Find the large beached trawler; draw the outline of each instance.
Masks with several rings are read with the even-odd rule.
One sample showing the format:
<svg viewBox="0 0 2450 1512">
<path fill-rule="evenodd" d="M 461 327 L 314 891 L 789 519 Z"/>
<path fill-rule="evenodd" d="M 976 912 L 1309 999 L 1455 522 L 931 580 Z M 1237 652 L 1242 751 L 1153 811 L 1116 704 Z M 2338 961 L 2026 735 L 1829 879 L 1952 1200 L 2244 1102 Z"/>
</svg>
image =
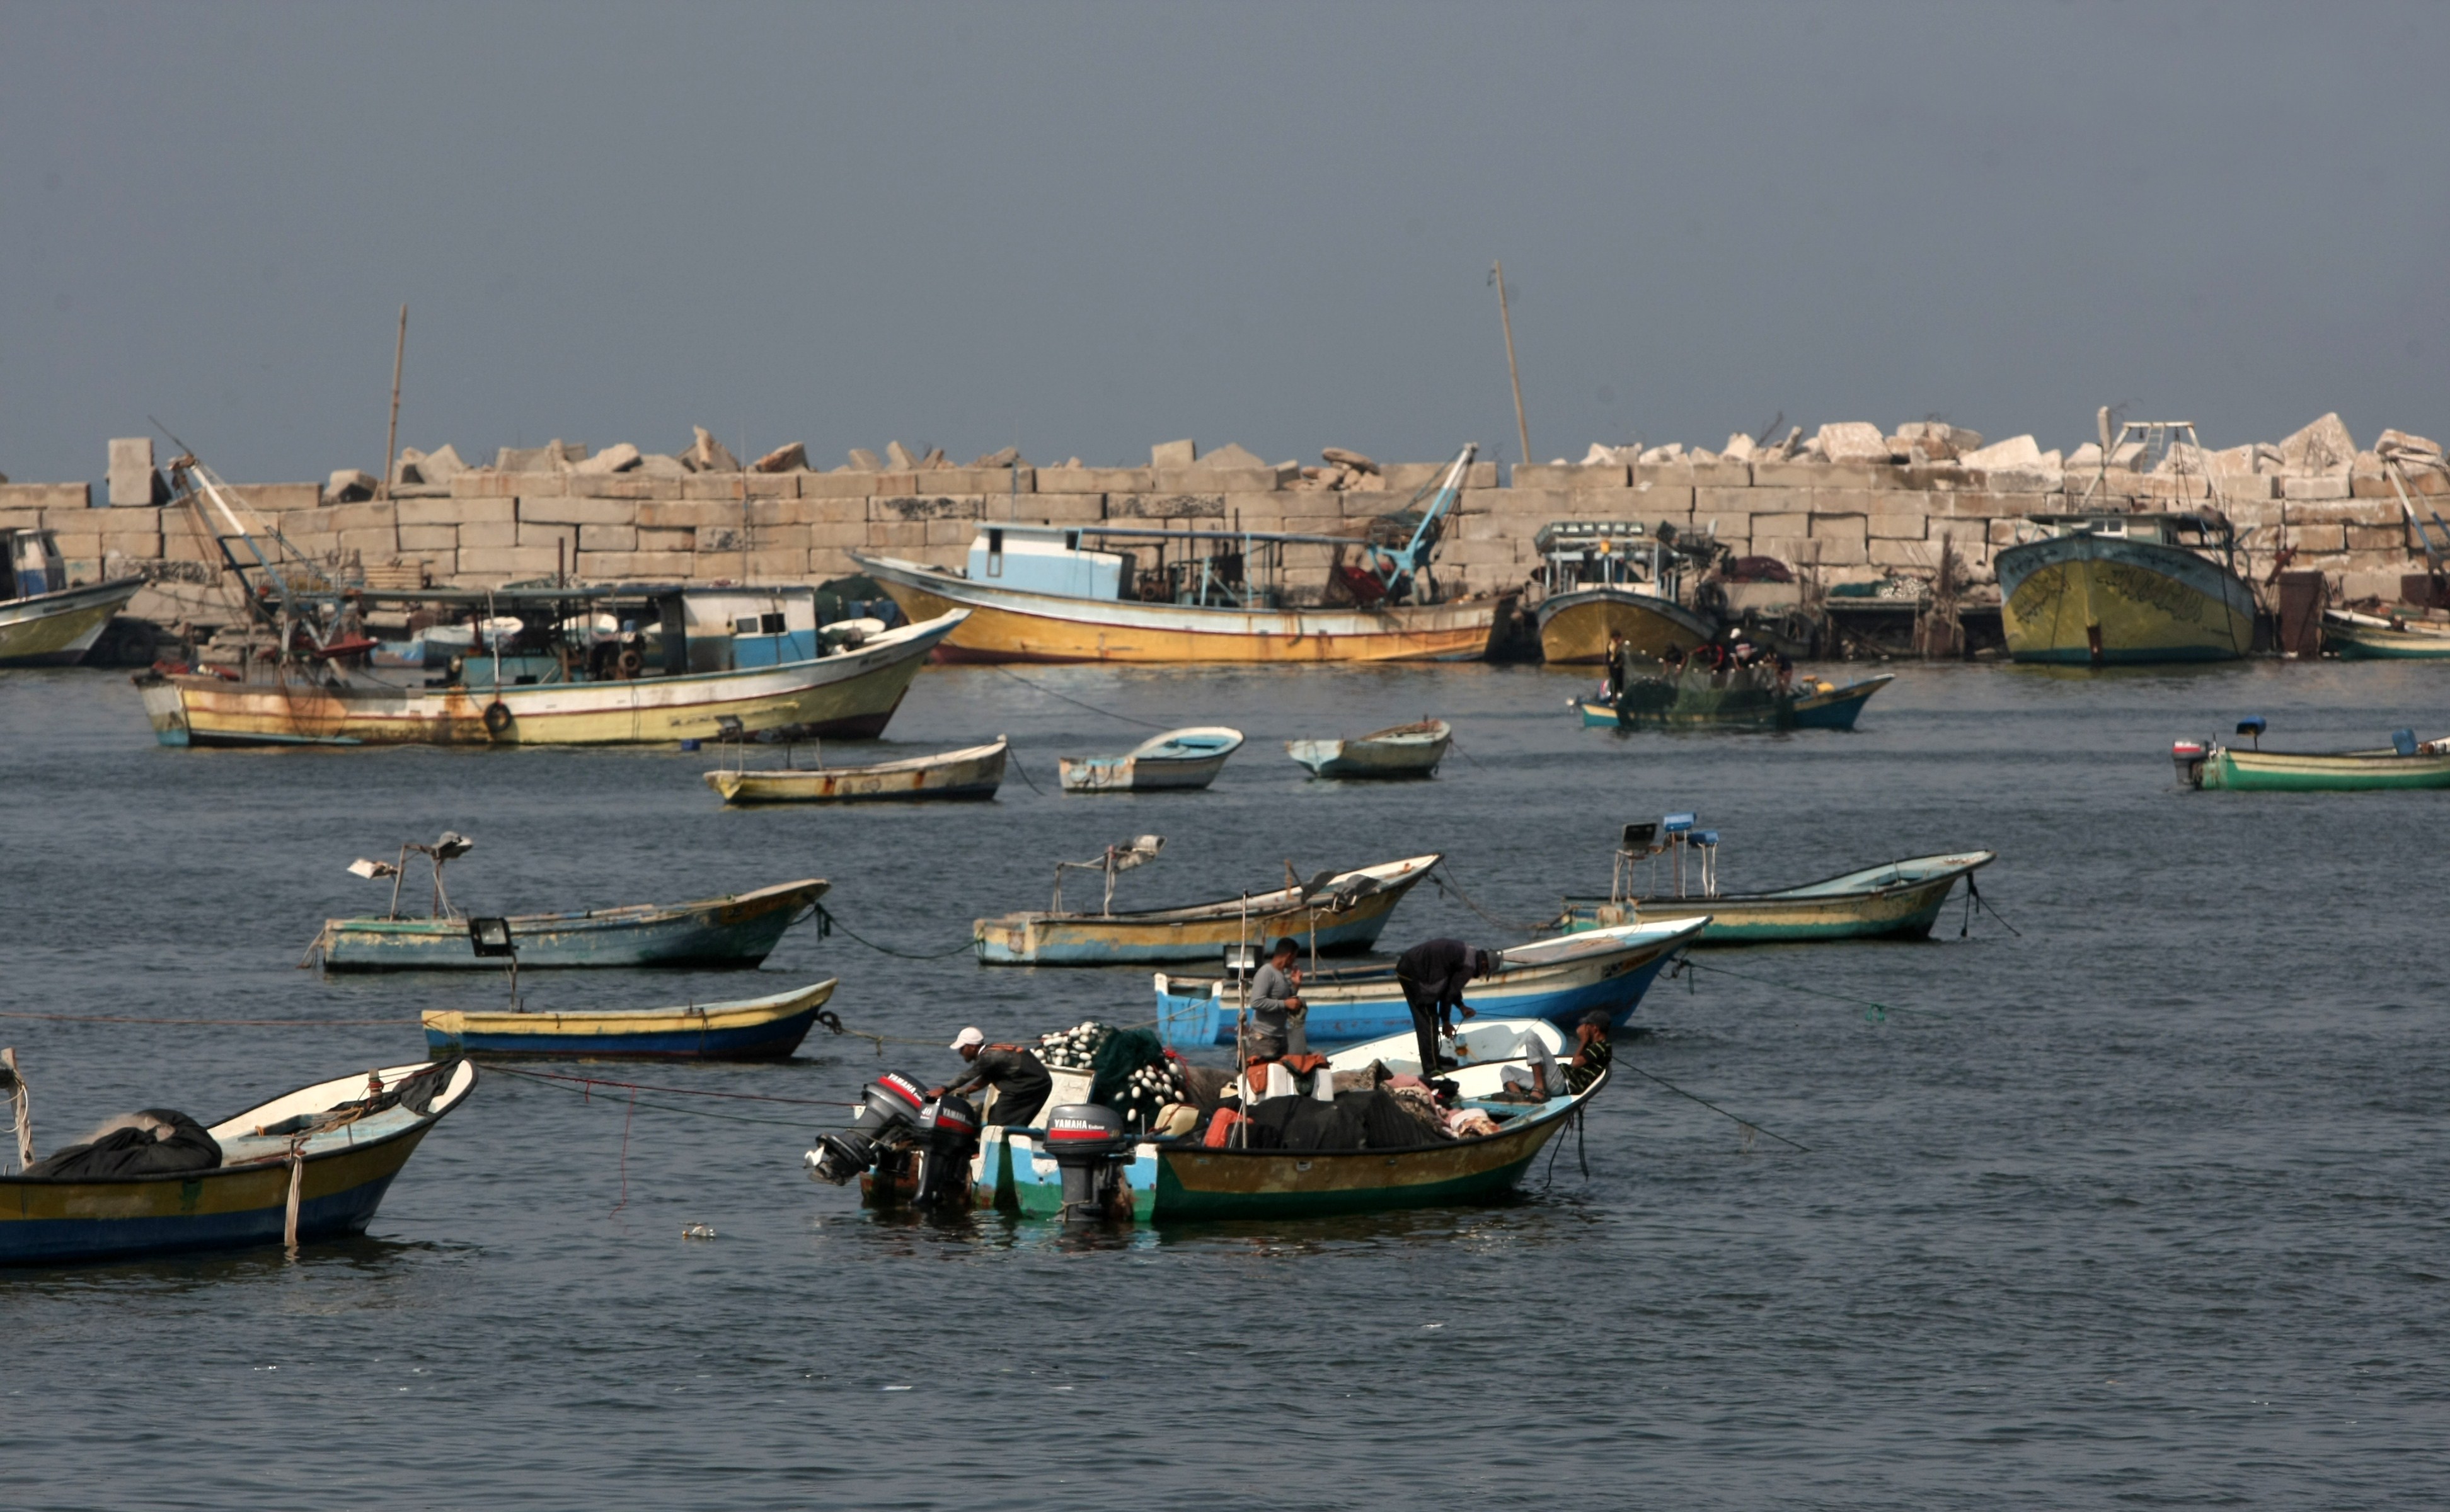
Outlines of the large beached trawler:
<svg viewBox="0 0 2450 1512">
<path fill-rule="evenodd" d="M 917 620 L 965 609 L 970 614 L 937 651 L 942 660 L 979 662 L 1241 663 L 1479 659 L 1487 654 L 1507 596 L 1449 597 L 1432 576 L 1431 560 L 1477 448 L 1468 444 L 1440 477 L 1416 492 L 1402 510 L 1374 520 L 1358 535 L 1171 528 L 1113 522 L 1079 525 L 981 524 L 962 571 L 854 553 L 852 559 Z M 1326 546 L 1334 551 L 1318 602 L 1286 581 L 1286 548 Z"/>
<path fill-rule="evenodd" d="M 2106 466 L 2073 512 L 2029 516 L 2020 528 L 2020 543 L 1998 552 L 1994 563 L 2002 596 L 2003 627 L 2011 656 L 2015 661 L 2093 666 L 2237 659 L 2254 649 L 2259 607 L 2253 591 L 2241 572 L 2241 546 L 2221 499 L 2216 476 L 2203 472 L 2203 507 L 2169 511 L 2123 510 L 2103 494 Z M 2101 449 L 2105 457 L 2140 446 L 2137 471 L 2167 457 L 2168 473 L 2183 482 L 2202 450 L 2188 422 L 2129 422 Z"/>
<path fill-rule="evenodd" d="M 778 732 L 869 739 L 882 733 L 926 656 L 964 617 L 958 611 L 889 630 L 872 622 L 820 628 L 812 588 L 708 588 L 679 584 L 574 585 L 549 581 L 493 590 L 368 590 L 360 572 L 309 558 L 191 456 L 172 463 L 178 496 L 198 512 L 250 616 L 232 645 L 208 647 L 193 668 L 158 666 L 136 680 L 157 736 L 165 746 L 643 744 Z"/>
</svg>

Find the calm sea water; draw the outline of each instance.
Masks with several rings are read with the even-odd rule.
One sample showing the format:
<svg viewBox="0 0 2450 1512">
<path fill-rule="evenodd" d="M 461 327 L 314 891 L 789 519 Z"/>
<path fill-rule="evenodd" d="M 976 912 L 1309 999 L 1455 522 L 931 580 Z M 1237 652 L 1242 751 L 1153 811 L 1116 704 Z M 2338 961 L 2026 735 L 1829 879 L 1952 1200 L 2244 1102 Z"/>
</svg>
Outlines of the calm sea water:
<svg viewBox="0 0 2450 1512">
<path fill-rule="evenodd" d="M 1588 1119 L 1587 1178 L 1570 1153 L 1507 1208 L 1118 1234 L 873 1217 L 797 1166 L 826 1118 L 766 1103 L 704 1104 L 766 1122 L 679 1115 L 495 1076 L 416 1155 L 364 1240 L 312 1249 L 0 1274 L 0 1415 L 12 1442 L 0 1502 L 29 1507 L 535 1507 L 1932 1506 L 2438 1504 L 2450 1491 L 2442 850 L 2446 794 L 2263 796 L 2180 792 L 2166 746 L 2264 712 L 2278 745 L 2322 747 L 2450 727 L 2450 668 L 2260 665 L 2172 673 L 1903 667 L 1854 735 L 1617 737 L 1567 718 L 1568 673 L 1488 668 L 1274 672 L 930 669 L 892 727 L 903 754 L 1010 733 L 1025 768 L 995 805 L 728 813 L 697 781 L 707 758 L 664 752 L 178 752 L 156 747 L 124 675 L 0 673 L 0 1010 L 92 1016 L 369 1018 L 499 999 L 499 979 L 328 979 L 292 967 L 322 918 L 379 901 L 344 865 L 451 826 L 477 838 L 454 896 L 484 912 L 688 898 L 818 874 L 851 929 L 912 953 L 959 945 L 973 915 L 1043 904 L 1055 861 L 1155 831 L 1165 857 L 1120 883 L 1129 904 L 1189 901 L 1307 871 L 1438 849 L 1489 913 L 1536 917 L 1563 892 L 1604 890 L 1619 824 L 1690 806 L 1722 832 L 1730 885 L 1784 885 L 1897 855 L 1985 845 L 2001 853 L 1982 890 L 2019 934 L 1953 908 L 1932 942 L 1713 953 L 1731 971 L 1661 983 L 1622 1057 L 1810 1148 L 1799 1153 L 1629 1075 Z M 962 1024 L 1001 1037 L 1152 1012 L 1147 973 L 1003 970 L 893 958 L 802 927 L 757 974 L 531 974 L 531 1004 L 665 1003 L 838 976 L 847 1022 L 917 1044 L 822 1038 L 782 1067 L 657 1069 L 653 1082 L 844 1100 L 886 1066 L 941 1080 Z M 31 1077 L 44 1149 L 126 1107 L 168 1104 L 214 1119 L 300 1083 L 417 1056 L 416 1028 L 150 1027 L 0 1019 Z M 1052 792 L 1056 755 L 1126 749 L 1142 732 L 1049 692 L 1159 724 L 1233 723 L 1253 738 L 1206 795 L 1068 799 Z M 1434 784 L 1370 788 L 1306 783 L 1277 743 L 1429 714 L 1455 721 L 1460 748 Z M 1387 939 L 1512 939 L 1426 887 L 1403 903 Z"/>
</svg>

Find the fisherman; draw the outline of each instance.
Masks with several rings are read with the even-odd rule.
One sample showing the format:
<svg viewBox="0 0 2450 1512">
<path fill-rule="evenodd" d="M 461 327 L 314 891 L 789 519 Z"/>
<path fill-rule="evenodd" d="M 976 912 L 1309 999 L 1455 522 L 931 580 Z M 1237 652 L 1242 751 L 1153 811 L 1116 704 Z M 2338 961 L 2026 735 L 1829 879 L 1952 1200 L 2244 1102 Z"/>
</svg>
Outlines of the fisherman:
<svg viewBox="0 0 2450 1512">
<path fill-rule="evenodd" d="M 1459 940 L 1439 937 L 1414 946 L 1397 960 L 1396 974 L 1413 1021 L 1424 1080 L 1460 1064 L 1438 1054 L 1439 1037 L 1453 1032 L 1453 1014 L 1459 1010 L 1462 1018 L 1476 1017 L 1476 1011 L 1462 1000 L 1466 984 L 1475 978 L 1488 975 L 1494 966 L 1489 951 L 1473 949 Z"/>
<path fill-rule="evenodd" d="M 1585 1012 L 1575 1028 L 1576 1050 L 1565 1072 L 1567 1092 L 1578 1095 L 1600 1078 L 1608 1070 L 1613 1051 L 1608 1037 L 1610 1016 L 1606 1010 L 1595 1008 Z"/>
<path fill-rule="evenodd" d="M 1612 704 L 1622 697 L 1627 680 L 1624 653 L 1625 641 L 1621 634 L 1612 630 L 1609 636 L 1606 654 L 1606 697 Z"/>
<path fill-rule="evenodd" d="M 1291 936 L 1277 939 L 1268 960 L 1253 977 L 1249 1005 L 1255 1023 L 1247 1048 L 1246 1062 L 1256 1063 L 1307 1053 L 1306 1006 L 1298 995 L 1301 974 L 1295 964 L 1300 947 Z"/>
<path fill-rule="evenodd" d="M 927 1095 L 931 1101 L 983 1086 L 995 1087 L 995 1105 L 987 1122 L 1001 1126 L 1025 1126 L 1042 1109 L 1052 1090 L 1051 1076 L 1035 1053 L 1022 1045 L 985 1042 L 983 1033 L 975 1026 L 962 1029 L 949 1047 L 959 1053 L 970 1068 L 952 1083 L 931 1089 Z"/>
</svg>

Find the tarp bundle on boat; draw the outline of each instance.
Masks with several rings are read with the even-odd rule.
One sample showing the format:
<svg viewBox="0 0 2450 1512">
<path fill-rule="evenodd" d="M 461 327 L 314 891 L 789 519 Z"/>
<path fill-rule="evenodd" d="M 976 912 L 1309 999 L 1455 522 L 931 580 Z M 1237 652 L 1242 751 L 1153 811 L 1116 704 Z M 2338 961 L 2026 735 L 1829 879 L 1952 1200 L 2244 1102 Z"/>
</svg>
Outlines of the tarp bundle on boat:
<svg viewBox="0 0 2450 1512">
<path fill-rule="evenodd" d="M 68 1146 L 25 1169 L 26 1176 L 69 1179 L 163 1174 L 218 1168 L 224 1159 L 221 1146 L 199 1121 L 176 1110 L 149 1109 L 124 1115 L 107 1123 L 86 1142 Z"/>
<path fill-rule="evenodd" d="M 1455 1137 L 1444 1125 L 1408 1106 L 1406 1100 L 1382 1089 L 1338 1092 L 1332 1102 L 1306 1095 L 1279 1096 L 1259 1101 L 1249 1110 L 1246 1149 L 1320 1150 L 1409 1149 Z"/>
</svg>

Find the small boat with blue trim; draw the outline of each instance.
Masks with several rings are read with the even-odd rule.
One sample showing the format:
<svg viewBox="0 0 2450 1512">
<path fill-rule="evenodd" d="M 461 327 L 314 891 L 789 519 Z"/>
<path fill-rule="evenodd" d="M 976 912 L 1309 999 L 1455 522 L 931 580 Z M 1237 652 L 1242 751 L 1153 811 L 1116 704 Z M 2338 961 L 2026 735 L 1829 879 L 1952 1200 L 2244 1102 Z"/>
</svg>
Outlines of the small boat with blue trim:
<svg viewBox="0 0 2450 1512">
<path fill-rule="evenodd" d="M 2324 610 L 2322 629 L 2324 647 L 2344 659 L 2450 659 L 2450 624 L 2400 614 L 2377 615 L 2341 609 Z"/>
<path fill-rule="evenodd" d="M 82 660 L 114 617 L 146 585 L 146 578 L 136 576 L 72 585 L 52 530 L 7 529 L 0 533 L 0 666 L 73 665 Z"/>
<path fill-rule="evenodd" d="M 1281 1065 L 1269 1068 L 1269 1085 L 1239 1087 L 1253 1127 L 1307 1128 L 1313 1137 L 1267 1145 L 1138 1133 L 1112 1108 L 1087 1101 L 1084 1076 L 1056 1072 L 1057 1089 L 1037 1127 L 981 1126 L 964 1099 L 929 1100 L 913 1079 L 889 1073 L 870 1085 L 853 1128 L 822 1138 L 804 1159 L 810 1177 L 843 1185 L 859 1176 L 869 1203 L 981 1209 L 1064 1221 L 1168 1223 L 1317 1216 L 1493 1201 L 1512 1192 L 1535 1157 L 1609 1081 L 1604 1068 L 1577 1093 L 1567 1089 L 1560 1067 L 1566 1037 L 1548 1022 L 1483 1018 L 1472 1021 L 1454 1041 L 1461 1067 L 1444 1074 L 1452 1095 L 1435 1103 L 1435 1129 L 1400 1111 L 1391 1115 L 1378 1075 L 1418 1068 L 1410 1031 L 1360 1044 L 1331 1057 L 1300 1091 Z M 1449 1133 L 1448 1113 L 1465 1115 L 1470 1133 Z M 1526 1079 L 1547 1084 L 1526 1095 L 1514 1084 Z M 1308 1120 L 1289 1115 L 1313 1102 Z"/>
<path fill-rule="evenodd" d="M 465 1101 L 477 1082 L 475 1065 L 447 1059 L 379 1068 L 312 1084 L 205 1127 L 165 1110 L 147 1110 L 0 1181 L 0 1264 L 20 1265 L 142 1256 L 188 1250 L 311 1242 L 363 1232 L 389 1187 L 434 1125 Z"/>
<path fill-rule="evenodd" d="M 1432 778 L 1452 740 L 1452 727 L 1443 720 L 1431 718 L 1348 739 L 1309 739 L 1285 742 L 1286 752 L 1317 778 L 1343 780 L 1397 780 Z"/>
<path fill-rule="evenodd" d="M 1552 937 L 1496 952 L 1496 970 L 1473 981 L 1466 999 L 1480 1015 L 1573 1024 L 1591 1009 L 1604 1009 L 1620 1027 L 1630 1018 L 1657 975 L 1700 935 L 1709 921 L 1703 917 L 1662 923 L 1636 922 Z M 1410 1031 L 1411 1018 L 1392 961 L 1307 973 L 1301 985 L 1306 1036 L 1312 1046 L 1341 1044 Z M 1169 1048 L 1187 1051 L 1234 1045 L 1238 1014 L 1235 987 L 1230 979 L 1175 977 L 1160 973 L 1155 979 L 1158 1034 Z"/>
<path fill-rule="evenodd" d="M 1433 853 L 1340 872 L 1330 870 L 1265 891 L 1180 906 L 1122 912 L 1111 911 L 1113 870 L 1108 872 L 1105 912 L 1065 912 L 1060 905 L 1060 870 L 1099 868 L 1099 863 L 1060 863 L 1054 910 L 1022 912 L 974 921 L 974 942 L 981 962 L 1004 965 L 1111 965 L 1217 960 L 1222 947 L 1241 940 L 1293 936 L 1309 951 L 1331 955 L 1365 952 L 1373 946 L 1398 903 L 1442 858 Z M 1152 835 L 1130 846 L 1108 847 L 1108 864 L 1119 871 L 1133 855 L 1153 856 L 1162 842 Z"/>
<path fill-rule="evenodd" d="M 1001 784 L 1007 762 L 1008 741 L 1001 736 L 991 744 L 919 757 L 858 766 L 755 770 L 732 769 L 707 771 L 703 779 L 729 804 L 971 801 L 992 800 Z"/>
<path fill-rule="evenodd" d="M 2252 739 L 2252 746 L 2242 748 L 2211 739 L 2174 742 L 2171 754 L 2181 782 L 2193 788 L 2274 791 L 2336 791 L 2450 788 L 2450 736 L 2420 743 L 2411 728 L 2393 731 L 2391 748 L 2322 753 L 2261 751 L 2258 737 L 2267 729 L 2267 720 L 2255 716 L 2237 724 L 2236 733 Z"/>
<path fill-rule="evenodd" d="M 1718 890 L 1718 831 L 1695 828 L 1692 813 L 1665 816 L 1659 824 L 1627 825 L 1610 895 L 1606 899 L 1568 897 L 1555 928 L 1568 934 L 1640 921 L 1654 923 L 1700 918 L 1708 921 L 1694 945 L 1710 946 L 1865 939 L 1921 939 L 1927 937 L 1959 879 L 1973 886 L 1972 874 L 1996 859 L 1991 850 L 1938 854 L 1894 861 L 1795 887 L 1754 893 L 1727 893 Z M 1664 856 L 1675 892 L 1642 891 L 1634 883 L 1637 864 Z M 1688 876 L 1697 891 L 1685 892 Z"/>
<path fill-rule="evenodd" d="M 1764 668 L 1715 671 L 1689 665 L 1668 675 L 1635 679 L 1615 699 L 1585 697 L 1572 702 L 1585 727 L 1624 729 L 1703 727 L 1764 730 L 1821 728 L 1852 731 L 1866 702 L 1895 679 L 1886 672 L 1841 685 L 1808 676 L 1784 687 Z"/>
<path fill-rule="evenodd" d="M 1062 758 L 1060 763 L 1060 783 L 1065 792 L 1107 792 L 1203 789 L 1210 785 L 1226 761 L 1244 742 L 1242 731 L 1225 727 L 1196 727 L 1168 731 L 1141 744 L 1124 756 Z"/>
<path fill-rule="evenodd" d="M 428 1010 L 421 1017 L 428 1045 L 438 1051 L 495 1056 L 729 1060 L 788 1059 L 820 1018 L 838 982 L 829 979 L 812 985 L 761 998 L 661 1008 L 558 1012 L 508 1009 L 496 1011 Z"/>
</svg>

